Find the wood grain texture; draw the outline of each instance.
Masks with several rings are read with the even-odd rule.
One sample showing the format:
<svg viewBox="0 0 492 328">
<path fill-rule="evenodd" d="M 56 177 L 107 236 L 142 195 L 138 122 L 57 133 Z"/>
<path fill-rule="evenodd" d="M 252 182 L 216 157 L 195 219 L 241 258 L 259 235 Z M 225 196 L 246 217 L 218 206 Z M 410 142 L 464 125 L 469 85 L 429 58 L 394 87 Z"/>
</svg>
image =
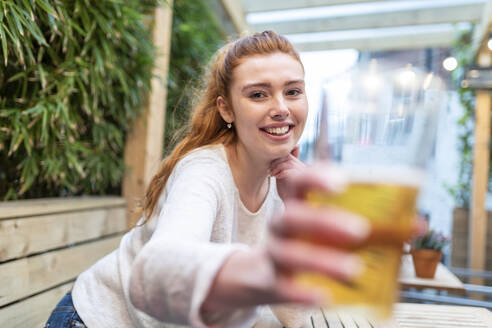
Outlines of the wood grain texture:
<svg viewBox="0 0 492 328">
<path fill-rule="evenodd" d="M 453 217 L 451 245 L 451 265 L 454 267 L 466 268 L 468 264 L 468 256 L 470 211 L 468 209 L 460 208 L 456 208 L 453 212 Z M 486 249 L 486 264 L 485 269 L 491 271 L 492 271 L 492 212 L 488 211 L 487 214 L 487 226 Z"/>
<path fill-rule="evenodd" d="M 485 308 L 458 306 L 437 305 L 427 304 L 397 303 L 395 305 L 392 318 L 386 319 L 383 325 L 377 325 L 368 321 L 364 316 L 346 312 L 344 313 L 331 309 L 316 309 L 311 317 L 311 324 L 312 328 L 372 328 L 376 327 L 395 328 L 481 328 L 492 328 L 492 313 Z M 280 328 L 281 326 L 270 311 L 263 311 L 257 323 L 253 328 Z"/>
<path fill-rule="evenodd" d="M 487 218 L 485 206 L 485 201 L 488 187 L 489 175 L 489 146 L 491 129 L 490 124 L 491 96 L 489 91 L 478 90 L 476 94 L 474 146 L 473 159 L 472 190 L 471 209 L 469 227 L 469 235 L 468 239 L 469 243 L 468 254 L 469 268 L 476 270 L 485 270 L 486 254 Z M 484 284 L 483 278 L 471 278 L 472 284 Z"/>
<path fill-rule="evenodd" d="M 325 320 L 325 322 L 329 328 L 344 328 L 340 319 L 339 315 L 335 311 L 329 310 L 321 310 L 322 314 Z"/>
<path fill-rule="evenodd" d="M 93 239 L 116 233 L 125 232 L 127 228 L 125 207 L 111 207 L 109 208 L 45 215 L 33 217 L 0 221 L 0 262 L 33 254 L 48 250 L 67 246 L 71 244 Z"/>
<path fill-rule="evenodd" d="M 90 197 L 56 198 L 50 198 L 27 200 L 23 200 L 0 202 L 0 220 L 34 216 L 59 213 L 80 211 L 82 210 L 103 208 L 120 207 L 125 205 L 125 198 L 114 196 L 92 196 Z"/>
<path fill-rule="evenodd" d="M 133 122 L 132 128 L 126 139 L 124 159 L 128 169 L 125 173 L 123 184 L 123 194 L 127 201 L 127 208 L 128 226 L 133 226 L 138 220 L 141 214 L 139 210 L 142 204 L 146 189 L 151 179 L 156 172 L 162 159 L 166 109 L 167 85 L 167 78 L 170 55 L 172 12 L 172 2 L 170 0 L 155 10 L 154 17 L 153 42 L 157 49 L 156 64 L 153 73 L 155 77 L 151 80 L 151 91 L 147 104 L 141 116 Z"/>
<path fill-rule="evenodd" d="M 457 327 L 478 328 L 492 328 L 492 314 L 485 308 L 458 306 L 423 304 L 399 303 L 395 305 L 394 314 L 394 318 L 400 327 L 410 327 L 449 328 Z"/>
<path fill-rule="evenodd" d="M 246 19 L 243 7 L 241 2 L 236 0 L 220 0 L 223 6 L 234 26 L 238 35 L 248 32 L 250 29 Z"/>
<path fill-rule="evenodd" d="M 94 263 L 99 259 L 118 247 L 121 236 L 117 236 L 73 247 L 50 252 L 5 263 L 0 265 L 0 306 L 5 305 L 71 280 Z"/>
<path fill-rule="evenodd" d="M 353 316 L 343 312 L 338 312 L 338 317 L 341 323 L 344 328 L 358 328 L 358 327 L 353 317 Z"/>
<path fill-rule="evenodd" d="M 326 322 L 321 309 L 317 309 L 313 314 L 311 317 L 312 326 L 318 328 L 329 328 Z"/>
<path fill-rule="evenodd" d="M 73 283 L 69 282 L 60 286 L 22 301 L 0 309 L 0 327 L 5 328 L 38 328 L 42 327 L 49 317 L 50 313 L 61 299 L 72 287 Z"/>
</svg>

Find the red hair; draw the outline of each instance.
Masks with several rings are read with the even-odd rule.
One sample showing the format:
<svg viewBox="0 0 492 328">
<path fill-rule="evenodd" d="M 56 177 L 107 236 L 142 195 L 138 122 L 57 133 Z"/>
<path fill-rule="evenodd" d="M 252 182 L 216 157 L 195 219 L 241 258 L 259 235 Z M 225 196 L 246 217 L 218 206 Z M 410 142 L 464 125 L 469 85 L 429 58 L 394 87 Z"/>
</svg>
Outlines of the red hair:
<svg viewBox="0 0 492 328">
<path fill-rule="evenodd" d="M 205 79 L 205 87 L 199 95 L 199 100 L 192 112 L 184 137 L 167 157 L 162 162 L 158 171 L 152 179 L 146 191 L 143 209 L 146 217 L 144 223 L 149 219 L 153 212 L 162 191 L 175 165 L 188 153 L 192 150 L 206 145 L 221 144 L 227 145 L 235 142 L 237 137 L 234 129 L 228 129 L 225 122 L 220 115 L 216 103 L 217 98 L 221 96 L 227 99 L 232 79 L 233 70 L 240 64 L 242 60 L 250 56 L 270 54 L 278 52 L 288 54 L 302 64 L 297 52 L 286 38 L 272 31 L 266 31 L 244 37 L 229 43 L 220 48 L 216 54 L 213 64 Z"/>
</svg>

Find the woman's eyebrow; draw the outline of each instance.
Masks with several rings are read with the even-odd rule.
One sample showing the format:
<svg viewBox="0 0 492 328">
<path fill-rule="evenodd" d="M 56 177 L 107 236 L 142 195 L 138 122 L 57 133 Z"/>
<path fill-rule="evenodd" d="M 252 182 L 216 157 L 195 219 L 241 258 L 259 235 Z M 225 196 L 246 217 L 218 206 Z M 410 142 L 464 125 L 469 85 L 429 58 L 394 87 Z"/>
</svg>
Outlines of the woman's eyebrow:
<svg viewBox="0 0 492 328">
<path fill-rule="evenodd" d="M 305 83 L 305 81 L 301 79 L 297 80 L 293 80 L 289 81 L 284 84 L 286 86 L 293 84 L 299 84 L 297 83 L 304 85 Z"/>
<path fill-rule="evenodd" d="M 271 88 L 271 84 L 266 82 L 260 82 L 256 83 L 253 83 L 245 85 L 241 90 L 242 91 L 244 91 L 250 88 L 259 87 L 267 88 Z M 300 80 L 295 80 L 287 81 L 284 85 L 284 86 L 288 86 L 294 84 L 300 84 L 304 85 L 305 83 L 306 82 L 302 79 L 298 79 Z"/>
<path fill-rule="evenodd" d="M 242 91 L 246 91 L 244 90 L 254 87 L 256 87 L 271 88 L 271 84 L 269 83 L 260 82 L 258 83 L 254 83 L 245 85 L 241 90 Z"/>
</svg>

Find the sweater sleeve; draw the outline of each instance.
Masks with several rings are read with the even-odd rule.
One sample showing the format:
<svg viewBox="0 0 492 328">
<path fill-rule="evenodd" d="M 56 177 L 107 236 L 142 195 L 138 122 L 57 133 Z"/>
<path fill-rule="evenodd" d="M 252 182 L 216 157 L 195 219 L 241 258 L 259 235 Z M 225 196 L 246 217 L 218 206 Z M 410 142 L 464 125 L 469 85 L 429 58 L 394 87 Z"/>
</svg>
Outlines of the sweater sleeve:
<svg viewBox="0 0 492 328">
<path fill-rule="evenodd" d="M 195 327 L 206 327 L 200 315 L 200 308 L 209 291 L 214 278 L 227 257 L 234 252 L 248 247 L 241 244 L 210 243 L 213 225 L 217 218 L 224 192 L 223 180 L 224 170 L 216 161 L 201 159 L 195 162 L 189 161 L 177 166 L 173 175 L 168 183 L 166 198 L 163 204 L 154 233 L 149 241 L 138 254 L 132 268 L 130 283 L 130 295 L 132 303 L 139 309 L 162 321 L 178 324 L 190 324 Z M 234 311 L 222 317 L 220 326 L 236 326 L 249 325 L 254 318 L 255 308 Z"/>
</svg>

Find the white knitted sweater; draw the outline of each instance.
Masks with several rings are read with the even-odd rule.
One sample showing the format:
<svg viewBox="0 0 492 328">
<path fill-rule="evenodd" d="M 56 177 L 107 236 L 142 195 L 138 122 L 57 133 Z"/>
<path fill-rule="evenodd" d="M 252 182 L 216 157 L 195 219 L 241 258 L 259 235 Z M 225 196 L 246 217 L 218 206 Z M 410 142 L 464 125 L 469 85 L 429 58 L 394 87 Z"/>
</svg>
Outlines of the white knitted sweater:
<svg viewBox="0 0 492 328">
<path fill-rule="evenodd" d="M 199 315 L 199 309 L 220 266 L 233 251 L 260 243 L 265 235 L 267 221 L 273 214 L 283 211 L 283 204 L 277 193 L 275 180 L 271 177 L 268 194 L 260 209 L 255 214 L 248 211 L 242 203 L 234 183 L 223 145 L 218 145 L 194 150 L 178 163 L 169 178 L 164 191 L 159 200 L 155 213 L 145 225 L 133 229 L 122 238 L 119 248 L 99 261 L 77 278 L 72 294 L 76 310 L 89 328 L 124 328 L 129 327 L 145 328 L 168 327 L 175 325 L 205 326 Z M 218 326 L 225 327 L 252 327 L 256 318 L 256 308 L 238 310 L 222 319 Z M 137 298 L 138 304 L 146 304 L 146 313 L 136 310 L 130 299 L 130 288 L 133 296 Z M 132 272 L 139 277 L 130 286 L 130 279 Z"/>
</svg>

